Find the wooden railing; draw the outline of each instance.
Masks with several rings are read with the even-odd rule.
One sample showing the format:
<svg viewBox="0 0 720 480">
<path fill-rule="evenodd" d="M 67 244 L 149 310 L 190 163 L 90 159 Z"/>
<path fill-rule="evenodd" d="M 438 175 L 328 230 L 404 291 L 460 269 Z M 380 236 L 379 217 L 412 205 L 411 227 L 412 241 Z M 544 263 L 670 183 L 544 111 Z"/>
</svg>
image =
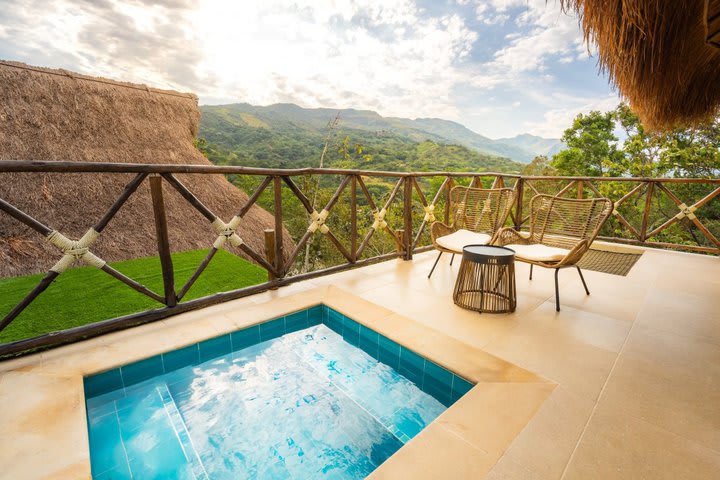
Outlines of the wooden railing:
<svg viewBox="0 0 720 480">
<path fill-rule="evenodd" d="M 0 345 L 0 357 L 34 349 L 50 347 L 156 320 L 307 279 L 392 258 L 412 259 L 414 253 L 431 249 L 426 227 L 435 219 L 449 223 L 451 214 L 448 199 L 451 188 L 458 183 L 489 187 L 512 186 L 517 193 L 510 220 L 517 229 L 528 223 L 527 207 L 532 196 L 541 193 L 578 196 L 607 196 L 616 202 L 613 218 L 601 238 L 618 242 L 720 254 L 719 220 L 713 215 L 711 227 L 704 223 L 700 210 L 707 209 L 720 193 L 720 179 L 565 177 L 532 177 L 500 173 L 466 172 L 418 172 L 412 173 L 310 168 L 281 170 L 230 166 L 119 164 L 101 163 L 1 161 L 0 175 L 10 172 L 124 174 L 135 175 L 105 214 L 92 225 L 85 236 L 78 241 L 67 239 L 44 219 L 39 219 L 0 198 L 0 211 L 36 231 L 59 248 L 58 262 L 22 300 L 0 320 L 0 331 L 8 326 L 70 265 L 85 263 L 93 265 L 140 293 L 161 303 L 164 307 Z M 154 292 L 110 266 L 92 252 L 92 244 L 141 184 L 147 181 L 150 187 L 159 256 L 163 274 L 163 293 Z M 163 191 L 167 187 L 174 189 L 208 221 L 217 238 L 195 271 L 183 285 L 175 285 Z M 233 245 L 268 272 L 268 281 L 261 284 L 187 301 L 182 299 L 226 242 Z M 231 175 L 251 175 L 261 180 L 255 190 L 227 223 L 177 178 L 176 174 Z M 272 190 L 272 207 L 275 229 L 264 231 L 265 251 L 260 253 L 244 243 L 235 231 L 239 221 L 266 191 Z M 324 235 L 342 257 L 342 263 L 313 271 L 293 274 L 292 268 L 306 244 L 315 235 Z M 308 215 L 308 226 L 292 249 L 283 244 L 284 206 L 283 192 L 289 191 Z M 340 177 L 339 185 L 319 213 L 295 179 L 307 175 Z M 343 193 L 349 196 L 349 236 L 344 243 L 327 223 Z M 655 239 L 658 235 L 681 223 L 692 230 L 698 241 L 689 245 Z M 366 249 L 377 231 L 386 233 L 396 247 L 391 251 L 369 256 Z M 374 198 L 365 181 L 380 178 L 390 186 L 381 198 Z M 362 228 L 358 216 L 360 202 L 372 215 L 372 226 Z M 683 198 L 689 188 L 695 196 L 700 190 L 701 198 Z M 712 208 L 720 211 L 716 202 Z"/>
</svg>

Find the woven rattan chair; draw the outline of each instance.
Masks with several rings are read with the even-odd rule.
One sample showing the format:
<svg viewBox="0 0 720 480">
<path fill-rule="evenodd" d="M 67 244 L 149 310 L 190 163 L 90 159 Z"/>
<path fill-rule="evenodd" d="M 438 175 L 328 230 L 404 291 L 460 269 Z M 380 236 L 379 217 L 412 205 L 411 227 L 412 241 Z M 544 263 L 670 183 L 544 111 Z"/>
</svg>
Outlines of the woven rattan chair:
<svg viewBox="0 0 720 480">
<path fill-rule="evenodd" d="M 456 186 L 450 191 L 450 206 L 452 214 L 452 225 L 447 225 L 438 221 L 434 222 L 431 226 L 431 234 L 433 246 L 440 251 L 427 278 L 430 278 L 443 252 L 452 253 L 451 266 L 455 254 L 461 254 L 464 246 L 474 244 L 489 244 L 498 230 L 504 225 L 513 204 L 514 190 L 509 188 L 485 189 Z"/>
<path fill-rule="evenodd" d="M 560 311 L 558 283 L 558 273 L 560 269 L 574 266 L 577 270 L 586 292 L 590 294 L 581 270 L 576 264 L 586 252 L 613 211 L 613 202 L 605 198 L 583 199 L 571 199 L 538 194 L 530 201 L 530 232 L 519 232 L 511 228 L 504 228 L 498 231 L 493 243 L 497 245 L 505 246 L 515 251 L 515 259 L 530 264 L 530 280 L 532 280 L 532 269 L 534 265 L 555 269 L 555 286 L 556 310 Z"/>
</svg>

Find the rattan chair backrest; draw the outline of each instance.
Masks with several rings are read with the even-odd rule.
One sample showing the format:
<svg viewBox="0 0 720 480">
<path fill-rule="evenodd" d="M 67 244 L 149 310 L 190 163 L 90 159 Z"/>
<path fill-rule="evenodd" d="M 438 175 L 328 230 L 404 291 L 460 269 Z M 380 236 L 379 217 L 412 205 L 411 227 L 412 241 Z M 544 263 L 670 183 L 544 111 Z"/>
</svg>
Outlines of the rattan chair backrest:
<svg viewBox="0 0 720 480">
<path fill-rule="evenodd" d="M 613 202 L 607 198 L 574 199 L 544 195 L 538 195 L 532 198 L 530 205 L 530 233 L 532 242 L 563 248 L 571 249 L 582 240 L 593 241 L 598 234 L 600 229 L 613 211 Z"/>
<path fill-rule="evenodd" d="M 451 210 L 453 214 L 453 228 L 469 230 L 475 232 L 493 234 L 504 225 L 508 215 L 513 205 L 514 190 L 509 188 L 487 189 L 474 188 L 462 186 L 456 186 L 450 191 Z"/>
</svg>

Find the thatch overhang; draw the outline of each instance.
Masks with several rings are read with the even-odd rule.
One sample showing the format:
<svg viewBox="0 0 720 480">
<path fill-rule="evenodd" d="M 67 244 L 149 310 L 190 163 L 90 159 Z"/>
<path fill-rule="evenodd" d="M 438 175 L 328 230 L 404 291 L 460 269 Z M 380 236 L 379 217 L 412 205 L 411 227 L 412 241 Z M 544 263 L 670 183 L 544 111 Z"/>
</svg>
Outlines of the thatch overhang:
<svg viewBox="0 0 720 480">
<path fill-rule="evenodd" d="M 0 61 L 0 160 L 80 161 L 161 164 L 211 164 L 193 144 L 201 119 L 196 95 L 77 74 L 63 70 L 46 69 L 13 62 Z M 65 235 L 77 239 L 102 217 L 132 178 L 130 174 L 42 173 L 8 173 L 0 175 L 0 197 Z M 120 210 L 100 236 L 93 249 L 103 259 L 110 261 L 157 255 L 157 245 L 149 187 L 146 180 Z M 60 258 L 60 252 L 38 233 L 0 212 L 0 278 L 45 271 Z M 172 188 L 167 184 L 164 192 L 171 250 L 176 251 L 210 248 L 217 235 L 207 220 Z M 247 201 L 248 195 L 234 186 L 222 175 L 177 175 L 180 180 L 224 221 L 229 221 Z M 255 204 L 247 213 L 238 227 L 238 233 L 254 251 L 262 253 L 264 249 L 264 228 L 275 228 L 274 216 Z M 286 230 L 284 236 L 285 256 L 292 248 L 293 242 Z M 238 249 L 230 246 L 237 255 L 246 256 Z"/>
<path fill-rule="evenodd" d="M 716 47 L 720 49 L 720 0 L 706 0 L 706 41 Z"/>
<path fill-rule="evenodd" d="M 596 44 L 601 69 L 607 72 L 611 81 L 640 117 L 646 127 L 658 130 L 666 130 L 693 125 L 712 119 L 720 113 L 720 50 L 715 43 L 720 42 L 720 0 L 560 0 L 564 10 L 574 10 L 579 16 L 586 42 Z"/>
</svg>

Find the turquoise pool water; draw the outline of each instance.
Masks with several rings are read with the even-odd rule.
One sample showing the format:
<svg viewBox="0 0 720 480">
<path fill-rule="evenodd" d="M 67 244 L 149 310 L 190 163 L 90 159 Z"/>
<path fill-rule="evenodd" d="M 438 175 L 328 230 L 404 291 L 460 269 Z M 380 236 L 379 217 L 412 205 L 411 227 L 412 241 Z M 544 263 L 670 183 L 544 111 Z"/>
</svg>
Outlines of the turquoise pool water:
<svg viewBox="0 0 720 480">
<path fill-rule="evenodd" d="M 246 329 L 86 378 L 85 385 L 93 479 L 316 479 L 363 479 L 472 387 L 470 383 L 381 335 L 322 305 Z"/>
</svg>

